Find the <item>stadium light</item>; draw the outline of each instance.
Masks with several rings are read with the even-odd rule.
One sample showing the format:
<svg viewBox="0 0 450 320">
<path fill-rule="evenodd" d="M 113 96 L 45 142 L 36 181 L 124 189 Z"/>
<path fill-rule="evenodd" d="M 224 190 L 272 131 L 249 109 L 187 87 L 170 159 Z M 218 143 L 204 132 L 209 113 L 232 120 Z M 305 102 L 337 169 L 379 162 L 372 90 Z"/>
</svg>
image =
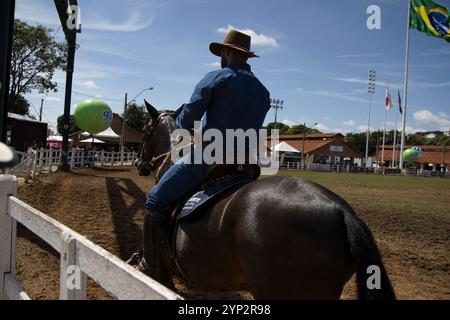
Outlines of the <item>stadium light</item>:
<svg viewBox="0 0 450 320">
<path fill-rule="evenodd" d="M 275 125 L 277 122 L 277 114 L 279 109 L 281 109 L 281 111 L 284 107 L 284 100 L 276 99 L 270 99 L 271 107 L 275 109 Z"/>
<path fill-rule="evenodd" d="M 370 127 L 371 117 L 371 110 L 372 98 L 375 93 L 376 83 L 376 71 L 372 70 L 369 70 L 368 85 L 369 102 L 368 113 L 368 123 L 366 137 L 366 144 L 365 163 L 365 167 L 368 168 L 369 148 Z"/>
</svg>

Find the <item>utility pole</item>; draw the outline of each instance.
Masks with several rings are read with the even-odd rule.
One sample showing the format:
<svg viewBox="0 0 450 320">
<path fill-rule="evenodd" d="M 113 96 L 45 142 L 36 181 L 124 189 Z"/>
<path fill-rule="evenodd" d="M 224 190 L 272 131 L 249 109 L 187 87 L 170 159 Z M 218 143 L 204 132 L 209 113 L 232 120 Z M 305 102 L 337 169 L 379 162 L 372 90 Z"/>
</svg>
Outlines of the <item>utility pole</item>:
<svg viewBox="0 0 450 320">
<path fill-rule="evenodd" d="M 44 99 L 41 99 L 41 103 L 39 115 L 39 122 L 42 122 L 42 118 L 43 108 Z"/>
<path fill-rule="evenodd" d="M 69 142 L 69 133 L 72 91 L 73 74 L 74 70 L 77 33 L 81 33 L 80 11 L 76 0 L 62 1 L 58 0 L 54 0 L 55 5 L 59 16 L 62 28 L 64 32 L 68 47 L 67 58 L 66 78 L 63 123 L 63 141 L 61 153 L 61 170 L 66 171 L 70 170 L 70 166 L 68 162 Z M 74 24 L 69 23 L 69 19 L 74 20 Z M 70 3 L 70 7 L 68 9 L 68 3 Z"/>
<path fill-rule="evenodd" d="M 121 159 L 121 163 L 123 167 L 124 157 L 124 137 L 125 119 L 125 114 L 126 116 L 128 101 L 127 103 L 128 98 L 127 98 L 128 96 L 126 92 L 125 95 L 124 110 L 122 120 L 122 126 L 120 140 L 120 145 Z"/>
<path fill-rule="evenodd" d="M 154 87 L 150 87 L 142 90 L 137 94 L 135 98 L 133 98 L 129 103 L 128 100 L 128 95 L 129 94 L 125 93 L 124 112 L 122 120 L 122 125 L 120 139 L 120 144 L 121 160 L 123 166 L 124 158 L 124 147 L 125 141 L 124 137 L 125 121 L 125 113 L 126 115 L 128 105 L 134 102 L 140 95 L 146 91 L 150 91 L 154 90 Z"/>
<path fill-rule="evenodd" d="M 9 91 L 10 77 L 11 57 L 12 41 L 14 18 L 15 0 L 2 0 L 0 3 L 0 77 L 0 140 L 7 144 L 7 125 L 8 111 Z"/>
</svg>

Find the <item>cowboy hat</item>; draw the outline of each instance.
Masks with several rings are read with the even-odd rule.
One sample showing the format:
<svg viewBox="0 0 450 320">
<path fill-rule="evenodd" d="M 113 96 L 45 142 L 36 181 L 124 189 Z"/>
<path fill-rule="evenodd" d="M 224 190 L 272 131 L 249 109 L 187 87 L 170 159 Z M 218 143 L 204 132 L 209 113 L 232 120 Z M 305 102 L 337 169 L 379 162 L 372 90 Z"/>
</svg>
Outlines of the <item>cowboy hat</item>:
<svg viewBox="0 0 450 320">
<path fill-rule="evenodd" d="M 259 57 L 254 52 L 250 51 L 251 41 L 251 37 L 243 33 L 236 30 L 230 30 L 224 39 L 222 43 L 214 42 L 210 44 L 210 51 L 215 55 L 221 57 L 222 55 L 222 48 L 227 47 L 243 52 L 247 54 L 249 58 Z"/>
</svg>

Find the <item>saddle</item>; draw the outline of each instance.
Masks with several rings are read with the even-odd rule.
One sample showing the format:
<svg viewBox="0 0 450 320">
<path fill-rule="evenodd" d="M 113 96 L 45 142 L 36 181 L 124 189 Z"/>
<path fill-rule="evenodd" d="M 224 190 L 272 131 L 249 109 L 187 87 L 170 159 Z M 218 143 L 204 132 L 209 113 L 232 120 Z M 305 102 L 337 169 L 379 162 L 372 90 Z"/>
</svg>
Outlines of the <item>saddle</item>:
<svg viewBox="0 0 450 320">
<path fill-rule="evenodd" d="M 258 179 L 261 173 L 261 169 L 258 165 L 246 164 L 241 165 L 214 165 L 210 166 L 207 172 L 205 180 L 201 188 L 188 198 L 176 204 L 171 214 L 167 232 L 167 239 L 162 244 L 162 252 L 166 264 L 171 270 L 175 274 L 187 279 L 176 257 L 176 236 L 178 227 L 181 222 L 190 219 L 194 219 L 206 211 L 205 209 L 209 208 L 226 196 L 231 194 L 251 182 Z"/>
</svg>

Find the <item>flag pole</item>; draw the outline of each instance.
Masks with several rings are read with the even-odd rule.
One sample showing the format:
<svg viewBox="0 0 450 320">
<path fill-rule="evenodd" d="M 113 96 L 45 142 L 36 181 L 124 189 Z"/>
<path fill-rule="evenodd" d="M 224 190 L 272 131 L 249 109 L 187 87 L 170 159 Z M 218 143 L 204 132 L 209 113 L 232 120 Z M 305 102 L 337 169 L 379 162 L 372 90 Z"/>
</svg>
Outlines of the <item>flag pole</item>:
<svg viewBox="0 0 450 320">
<path fill-rule="evenodd" d="M 389 95 L 388 88 L 386 90 L 386 98 L 385 115 L 384 127 L 383 136 L 383 140 L 382 153 L 382 157 L 381 162 L 384 163 L 385 145 L 386 137 L 387 119 L 387 112 L 389 107 L 389 103 L 391 103 L 387 100 L 389 99 Z"/>
<path fill-rule="evenodd" d="M 398 112 L 399 112 L 398 108 L 396 108 L 395 117 L 395 121 L 394 136 L 393 153 L 393 155 L 392 160 L 393 158 L 392 168 L 395 168 L 396 166 L 397 157 L 396 159 L 397 136 L 398 120 Z M 398 87 L 398 91 L 399 93 L 399 89 Z M 398 102 L 400 102 L 399 100 Z"/>
<path fill-rule="evenodd" d="M 405 148 L 406 132 L 405 133 L 406 125 L 407 103 L 408 82 L 409 60 L 410 38 L 410 30 L 411 8 L 411 0 L 408 0 L 408 12 L 407 25 L 406 44 L 405 63 L 404 86 L 404 96 L 403 100 L 404 106 L 403 110 L 402 131 L 401 141 L 400 158 L 400 162 L 399 167 L 402 171 L 404 164 L 403 153 Z"/>
</svg>

